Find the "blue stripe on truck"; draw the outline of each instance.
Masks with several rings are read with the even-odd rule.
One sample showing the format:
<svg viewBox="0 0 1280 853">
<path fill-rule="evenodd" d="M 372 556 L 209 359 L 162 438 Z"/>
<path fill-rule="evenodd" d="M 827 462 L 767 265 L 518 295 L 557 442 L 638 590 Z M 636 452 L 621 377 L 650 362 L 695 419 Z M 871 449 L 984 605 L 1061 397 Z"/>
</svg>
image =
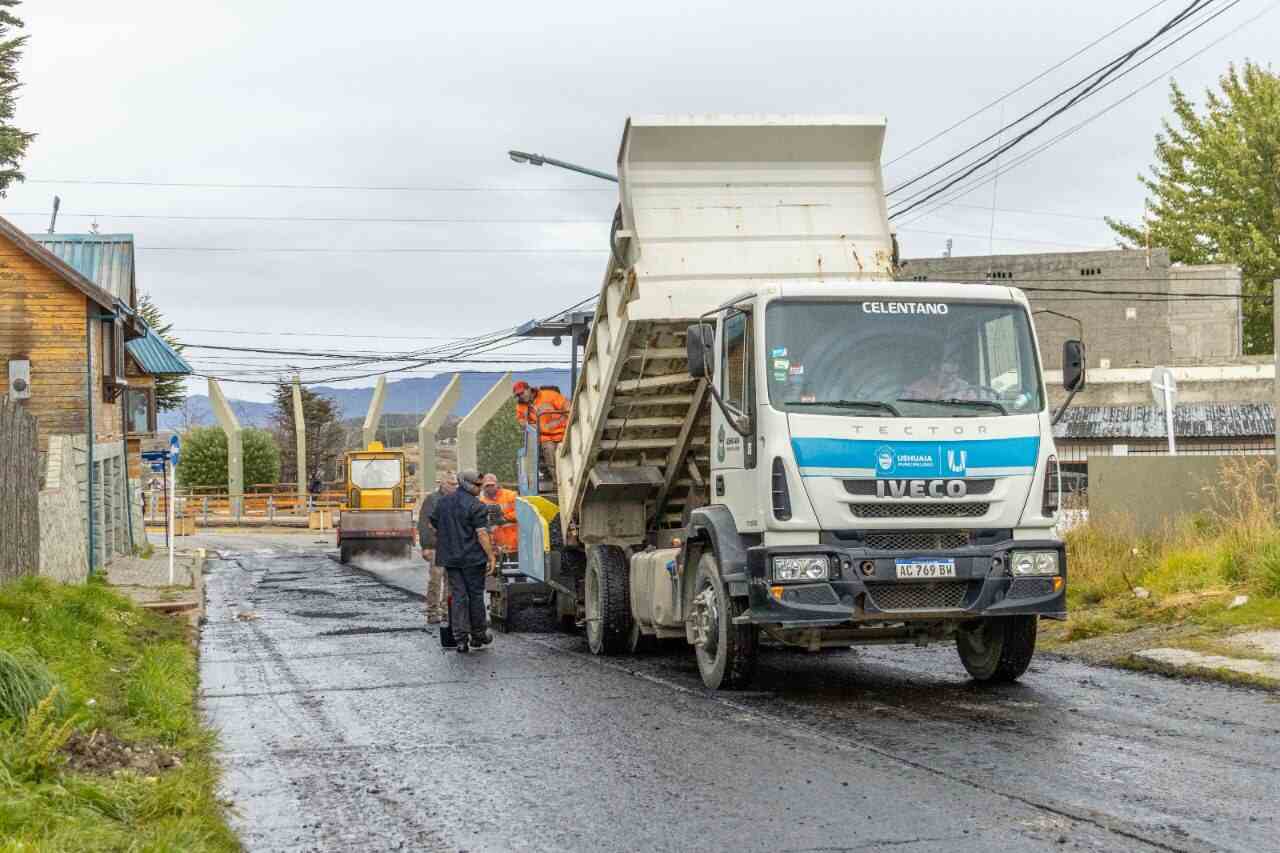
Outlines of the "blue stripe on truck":
<svg viewBox="0 0 1280 853">
<path fill-rule="evenodd" d="M 1039 436 L 1020 437 L 957 441 L 893 441 L 827 438 L 792 438 L 792 447 L 801 476 L 857 476 L 885 478 L 940 478 L 989 475 L 998 476 L 1032 473 L 1039 457 Z"/>
</svg>

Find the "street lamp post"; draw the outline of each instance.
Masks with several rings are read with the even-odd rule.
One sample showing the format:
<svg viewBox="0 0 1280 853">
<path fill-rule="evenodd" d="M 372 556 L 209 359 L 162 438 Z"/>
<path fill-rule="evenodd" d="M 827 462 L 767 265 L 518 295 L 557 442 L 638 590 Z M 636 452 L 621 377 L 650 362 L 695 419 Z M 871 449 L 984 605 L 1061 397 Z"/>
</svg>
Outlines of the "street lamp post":
<svg viewBox="0 0 1280 853">
<path fill-rule="evenodd" d="M 509 150 L 508 154 L 511 160 L 518 163 L 524 163 L 535 166 L 550 165 L 589 176 L 617 183 L 618 177 L 611 174 L 542 155 L 515 150 Z"/>
</svg>

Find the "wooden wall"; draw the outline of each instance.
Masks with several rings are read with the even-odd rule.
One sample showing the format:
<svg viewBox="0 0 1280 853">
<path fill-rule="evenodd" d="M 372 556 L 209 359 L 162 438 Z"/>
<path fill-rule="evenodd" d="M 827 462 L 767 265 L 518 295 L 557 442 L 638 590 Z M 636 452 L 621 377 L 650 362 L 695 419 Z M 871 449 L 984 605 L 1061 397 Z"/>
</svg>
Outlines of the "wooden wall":
<svg viewBox="0 0 1280 853">
<path fill-rule="evenodd" d="M 12 359 L 28 359 L 31 363 L 31 398 L 22 402 L 25 409 L 37 418 L 40 450 L 46 452 L 49 434 L 84 434 L 87 404 L 85 391 L 87 311 L 98 313 L 102 310 L 55 273 L 36 262 L 6 239 L 0 236 L 0 369 L 7 377 L 7 362 Z M 103 403 L 101 368 L 101 324 L 93 323 L 95 441 L 119 440 L 121 433 L 121 405 Z"/>
</svg>

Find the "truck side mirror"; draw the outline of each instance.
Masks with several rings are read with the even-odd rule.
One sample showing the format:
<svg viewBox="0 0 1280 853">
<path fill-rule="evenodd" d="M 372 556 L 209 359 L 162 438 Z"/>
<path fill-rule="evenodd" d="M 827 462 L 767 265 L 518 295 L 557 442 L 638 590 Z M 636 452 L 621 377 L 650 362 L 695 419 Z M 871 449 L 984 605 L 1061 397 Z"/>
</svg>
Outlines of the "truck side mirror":
<svg viewBox="0 0 1280 853">
<path fill-rule="evenodd" d="M 711 325 L 704 323 L 696 323 L 688 326 L 686 343 L 688 370 L 691 377 L 698 379 L 710 377 L 714 353 L 714 330 Z"/>
<path fill-rule="evenodd" d="M 1062 362 L 1063 382 L 1064 389 L 1069 392 L 1075 392 L 1084 388 L 1086 380 L 1086 368 L 1085 349 L 1082 341 L 1072 339 L 1064 341 Z"/>
</svg>

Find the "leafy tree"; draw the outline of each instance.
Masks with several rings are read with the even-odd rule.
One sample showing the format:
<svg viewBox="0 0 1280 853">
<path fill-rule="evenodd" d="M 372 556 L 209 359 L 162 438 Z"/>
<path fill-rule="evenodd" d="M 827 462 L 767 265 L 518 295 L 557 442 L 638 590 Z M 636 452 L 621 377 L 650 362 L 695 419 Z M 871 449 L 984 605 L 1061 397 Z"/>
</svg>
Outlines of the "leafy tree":
<svg viewBox="0 0 1280 853">
<path fill-rule="evenodd" d="M 1221 94 L 1207 90 L 1203 113 L 1198 113 L 1195 106 L 1175 83 L 1171 85 L 1171 103 L 1176 123 L 1167 119 L 1156 139 L 1156 161 L 1150 177 L 1138 176 L 1148 193 L 1149 228 L 1108 218 L 1107 222 L 1129 248 L 1150 245 L 1168 248 L 1172 261 L 1190 264 L 1227 263 L 1242 267 L 1244 302 L 1244 349 L 1250 353 L 1273 352 L 1272 312 L 1268 299 L 1273 279 L 1280 278 L 1280 76 L 1248 61 L 1241 71 L 1233 65 L 1220 80 Z"/>
<path fill-rule="evenodd" d="M 17 91 L 21 85 L 18 80 L 17 68 L 27 36 L 14 37 L 13 30 L 23 28 L 23 22 L 9 10 L 21 4 L 21 0 L 0 0 L 0 197 L 4 197 L 11 183 L 23 181 L 24 177 L 18 166 L 35 134 L 25 132 L 12 125 L 17 101 Z"/>
<path fill-rule="evenodd" d="M 495 473 L 501 483 L 517 483 L 517 454 L 524 442 L 524 433 L 516 419 L 514 398 L 511 398 L 488 423 L 482 427 L 477 437 L 477 460 L 481 473 Z"/>
<path fill-rule="evenodd" d="M 191 488 L 212 488 L 225 490 L 228 486 L 227 460 L 228 456 L 226 435 L 220 427 L 200 427 L 190 431 L 183 437 L 182 450 L 176 476 L 179 486 Z M 247 428 L 242 431 L 243 474 L 245 486 L 277 483 L 280 475 L 280 452 L 271 433 L 265 430 Z"/>
<path fill-rule="evenodd" d="M 338 407 L 334 400 L 302 386 L 301 391 L 307 454 L 304 487 L 317 477 L 324 481 L 332 481 L 336 475 L 337 465 L 345 450 L 345 432 Z M 280 459 L 284 476 L 291 480 L 296 478 L 296 438 L 293 403 L 293 384 L 282 383 L 276 387 L 273 398 L 275 406 L 271 428 L 280 451 Z"/>
<path fill-rule="evenodd" d="M 154 390 L 157 410 L 166 411 L 182 408 L 186 399 L 186 386 L 185 377 L 177 375 L 162 375 L 154 377 Z M 140 298 L 137 309 L 139 314 L 149 327 L 177 352 L 181 353 L 184 347 L 171 332 L 172 324 L 166 322 L 162 314 L 148 293 L 144 293 Z"/>
</svg>

